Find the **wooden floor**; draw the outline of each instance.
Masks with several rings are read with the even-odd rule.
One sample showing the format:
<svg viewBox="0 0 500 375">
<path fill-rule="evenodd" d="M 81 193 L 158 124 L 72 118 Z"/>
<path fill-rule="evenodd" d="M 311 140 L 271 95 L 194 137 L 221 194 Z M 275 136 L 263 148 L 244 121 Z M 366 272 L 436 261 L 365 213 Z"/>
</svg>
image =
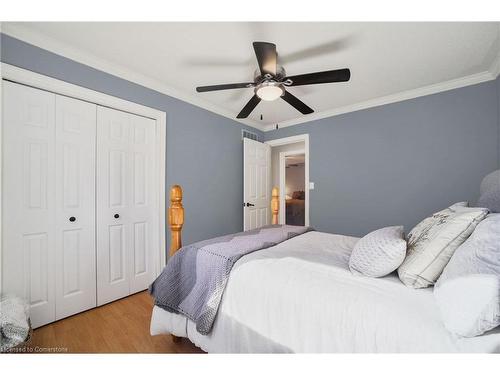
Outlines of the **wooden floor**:
<svg viewBox="0 0 500 375">
<path fill-rule="evenodd" d="M 173 343 L 170 335 L 151 336 L 149 332 L 151 313 L 153 305 L 152 300 L 147 292 L 142 292 L 88 311 L 78 314 L 34 330 L 33 338 L 30 344 L 30 349 L 36 352 L 83 353 L 201 353 L 202 351 L 185 338 L 178 343 Z"/>
</svg>

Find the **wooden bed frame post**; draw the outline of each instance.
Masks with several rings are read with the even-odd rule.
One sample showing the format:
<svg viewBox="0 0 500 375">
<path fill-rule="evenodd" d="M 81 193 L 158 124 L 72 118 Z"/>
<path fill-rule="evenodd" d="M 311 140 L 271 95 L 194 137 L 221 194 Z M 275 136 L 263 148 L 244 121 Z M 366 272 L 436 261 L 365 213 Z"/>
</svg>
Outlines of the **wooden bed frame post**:
<svg viewBox="0 0 500 375">
<path fill-rule="evenodd" d="M 272 214 L 272 223 L 273 225 L 278 224 L 279 220 L 278 221 L 279 213 L 279 188 L 275 186 L 272 190 L 271 208 Z"/>
<path fill-rule="evenodd" d="M 182 238 L 181 233 L 184 222 L 184 210 L 182 202 L 182 188 L 178 185 L 172 185 L 170 192 L 170 206 L 168 210 L 168 219 L 170 227 L 171 233 L 171 242 L 170 246 L 169 255 L 172 256 L 182 247 Z"/>
<path fill-rule="evenodd" d="M 170 228 L 171 234 L 171 241 L 170 246 L 169 255 L 172 256 L 182 247 L 182 238 L 181 234 L 184 221 L 184 210 L 182 202 L 182 188 L 178 185 L 173 185 L 170 190 L 170 206 L 168 209 L 168 220 Z M 181 337 L 180 337 L 171 334 L 173 342 L 177 343 L 181 341 Z"/>
</svg>

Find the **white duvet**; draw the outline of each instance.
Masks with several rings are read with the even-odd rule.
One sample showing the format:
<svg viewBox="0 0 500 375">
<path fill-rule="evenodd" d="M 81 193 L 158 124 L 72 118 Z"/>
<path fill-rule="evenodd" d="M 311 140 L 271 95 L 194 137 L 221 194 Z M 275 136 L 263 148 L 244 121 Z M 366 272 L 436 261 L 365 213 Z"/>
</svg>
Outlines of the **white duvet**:
<svg viewBox="0 0 500 375">
<path fill-rule="evenodd" d="M 404 286 L 395 275 L 377 279 L 352 274 L 348 267 L 349 255 L 358 238 L 315 232 L 309 232 L 267 249 L 255 252 L 240 259 L 232 270 L 212 332 L 207 337 L 198 333 L 193 322 L 180 315 L 167 312 L 155 306 L 151 323 L 151 334 L 173 333 L 178 336 L 187 337 L 196 345 L 208 352 L 459 352 L 500 352 L 500 328 L 475 338 L 458 338 L 449 333 L 442 323 L 431 288 L 417 290 Z"/>
</svg>

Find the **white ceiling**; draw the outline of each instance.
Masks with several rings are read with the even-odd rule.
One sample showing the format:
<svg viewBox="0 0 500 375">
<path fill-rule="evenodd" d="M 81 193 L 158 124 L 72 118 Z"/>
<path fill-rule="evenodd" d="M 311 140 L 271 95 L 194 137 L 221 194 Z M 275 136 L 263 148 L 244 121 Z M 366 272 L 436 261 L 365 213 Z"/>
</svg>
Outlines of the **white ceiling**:
<svg viewBox="0 0 500 375">
<path fill-rule="evenodd" d="M 3 32 L 82 62 L 145 85 L 234 119 L 253 94 L 252 89 L 244 89 L 202 93 L 195 93 L 195 86 L 250 81 L 257 66 L 252 46 L 252 41 L 267 41 L 276 43 L 280 62 L 290 75 L 347 67 L 351 69 L 351 80 L 346 83 L 314 85 L 288 88 L 291 92 L 315 110 L 314 114 L 304 116 L 282 100 L 271 102 L 261 102 L 244 123 L 263 129 L 272 128 L 274 124 L 291 125 L 331 115 L 492 79 L 496 74 L 500 44 L 499 23 L 200 23 L 3 23 Z"/>
</svg>

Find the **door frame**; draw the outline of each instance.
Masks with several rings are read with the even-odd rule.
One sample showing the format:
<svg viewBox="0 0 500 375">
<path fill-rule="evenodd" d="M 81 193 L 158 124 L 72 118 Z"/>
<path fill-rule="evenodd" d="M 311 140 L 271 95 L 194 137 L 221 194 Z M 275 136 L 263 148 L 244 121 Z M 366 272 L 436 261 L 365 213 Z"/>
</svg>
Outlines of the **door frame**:
<svg viewBox="0 0 500 375">
<path fill-rule="evenodd" d="M 97 104 L 98 105 L 119 110 L 151 119 L 156 121 L 156 135 L 158 168 L 156 172 L 157 180 L 157 186 L 159 186 L 158 198 L 159 206 L 158 216 L 159 228 L 158 248 L 155 252 L 155 265 L 154 276 L 158 276 L 166 263 L 166 112 L 145 106 L 96 91 L 72 84 L 66 82 L 5 63 L 1 63 L 0 68 L 0 99 L 3 88 L 2 81 L 4 79 L 61 95 Z M 0 266 L 1 268 L 2 251 L 1 226 L 0 227 Z M 0 165 L 2 165 L 1 152 L 1 141 L 0 144 Z M 0 122 L 3 117 L 0 112 Z M 0 187 L 1 185 L 1 173 L 0 175 Z"/>
<path fill-rule="evenodd" d="M 309 167 L 309 133 L 298 135 L 275 139 L 264 142 L 272 147 L 285 145 L 302 142 L 304 143 L 303 152 L 305 156 L 305 226 L 310 226 L 310 190 Z M 281 164 L 281 153 L 286 154 L 287 152 L 280 153 L 280 164 L 279 162 L 280 169 L 279 173 L 280 179 L 280 204 L 279 223 L 282 224 L 285 222 L 285 192 L 281 185 L 281 179 L 284 178 L 284 169 L 282 172 Z M 290 151 L 293 155 L 293 153 L 297 154 L 297 151 Z"/>
</svg>

